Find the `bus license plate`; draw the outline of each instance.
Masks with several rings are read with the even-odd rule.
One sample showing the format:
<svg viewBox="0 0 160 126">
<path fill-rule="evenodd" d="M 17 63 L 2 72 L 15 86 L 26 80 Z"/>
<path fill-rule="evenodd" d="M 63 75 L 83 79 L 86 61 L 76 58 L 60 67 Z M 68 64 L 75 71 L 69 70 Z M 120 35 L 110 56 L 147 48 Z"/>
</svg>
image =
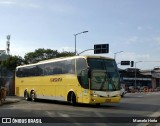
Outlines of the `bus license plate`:
<svg viewBox="0 0 160 126">
<path fill-rule="evenodd" d="M 108 102 L 111 102 L 111 99 L 107 99 L 104 101 Z"/>
</svg>

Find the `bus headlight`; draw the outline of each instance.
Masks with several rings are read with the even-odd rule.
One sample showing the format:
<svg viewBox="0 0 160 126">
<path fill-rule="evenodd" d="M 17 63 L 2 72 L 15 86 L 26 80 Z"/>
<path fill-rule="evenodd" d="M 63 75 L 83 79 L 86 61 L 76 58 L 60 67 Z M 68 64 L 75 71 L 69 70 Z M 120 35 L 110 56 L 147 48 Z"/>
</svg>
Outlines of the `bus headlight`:
<svg viewBox="0 0 160 126">
<path fill-rule="evenodd" d="M 95 97 L 99 97 L 99 95 L 97 94 L 91 94 L 91 96 Z"/>
<path fill-rule="evenodd" d="M 119 97 L 120 97 L 120 94 L 118 94 L 114 96 Z"/>
</svg>

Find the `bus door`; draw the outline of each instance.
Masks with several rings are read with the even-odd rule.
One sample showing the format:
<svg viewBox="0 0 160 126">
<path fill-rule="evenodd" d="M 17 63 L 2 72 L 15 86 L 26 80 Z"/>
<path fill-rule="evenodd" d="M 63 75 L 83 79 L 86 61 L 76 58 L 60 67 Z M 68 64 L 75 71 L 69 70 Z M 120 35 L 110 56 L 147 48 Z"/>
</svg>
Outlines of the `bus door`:
<svg viewBox="0 0 160 126">
<path fill-rule="evenodd" d="M 89 98 L 90 91 L 89 93 L 90 89 L 89 91 L 88 75 L 88 70 L 87 66 L 88 66 L 86 62 L 86 59 L 82 58 L 78 58 L 77 60 L 76 58 L 76 68 L 78 77 L 79 85 L 80 83 L 80 88 L 78 88 L 80 92 L 79 93 L 79 102 L 88 103 L 90 96 Z"/>
<path fill-rule="evenodd" d="M 84 69 L 86 70 L 82 70 L 81 75 L 81 83 L 82 89 L 81 87 L 82 99 L 83 103 L 89 103 L 90 101 L 90 88 L 89 90 L 90 86 L 90 80 L 88 76 L 88 69 Z"/>
</svg>

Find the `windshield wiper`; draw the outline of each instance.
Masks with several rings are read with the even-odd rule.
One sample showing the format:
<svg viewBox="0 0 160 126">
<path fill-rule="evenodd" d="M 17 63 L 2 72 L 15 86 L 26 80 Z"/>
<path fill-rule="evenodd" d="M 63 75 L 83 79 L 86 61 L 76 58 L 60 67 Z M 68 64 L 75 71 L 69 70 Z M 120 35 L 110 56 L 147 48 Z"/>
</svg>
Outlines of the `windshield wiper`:
<svg viewBox="0 0 160 126">
<path fill-rule="evenodd" d="M 104 82 L 102 82 L 102 84 L 100 88 L 100 90 L 102 90 L 106 81 L 108 82 L 108 86 L 111 82 L 114 92 L 116 89 L 115 85 L 112 79 L 108 73 L 107 72 L 106 70 L 104 78 Z"/>
<path fill-rule="evenodd" d="M 102 83 L 100 88 L 100 90 L 102 90 L 107 79 L 107 75 L 105 74 L 105 76 L 104 76 L 104 81 Z M 106 72 L 105 72 L 106 73 Z"/>
</svg>

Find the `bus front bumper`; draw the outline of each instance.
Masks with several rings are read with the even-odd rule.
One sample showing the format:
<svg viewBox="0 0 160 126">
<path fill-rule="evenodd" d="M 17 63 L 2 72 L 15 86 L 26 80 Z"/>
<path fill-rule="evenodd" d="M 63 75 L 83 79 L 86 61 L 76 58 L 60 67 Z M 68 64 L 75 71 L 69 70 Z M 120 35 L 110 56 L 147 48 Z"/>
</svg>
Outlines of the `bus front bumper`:
<svg viewBox="0 0 160 126">
<path fill-rule="evenodd" d="M 108 98 L 104 97 L 93 97 L 92 95 L 90 102 L 93 103 L 116 103 L 120 102 L 121 98 L 120 96 L 112 97 L 106 97 Z"/>
</svg>

